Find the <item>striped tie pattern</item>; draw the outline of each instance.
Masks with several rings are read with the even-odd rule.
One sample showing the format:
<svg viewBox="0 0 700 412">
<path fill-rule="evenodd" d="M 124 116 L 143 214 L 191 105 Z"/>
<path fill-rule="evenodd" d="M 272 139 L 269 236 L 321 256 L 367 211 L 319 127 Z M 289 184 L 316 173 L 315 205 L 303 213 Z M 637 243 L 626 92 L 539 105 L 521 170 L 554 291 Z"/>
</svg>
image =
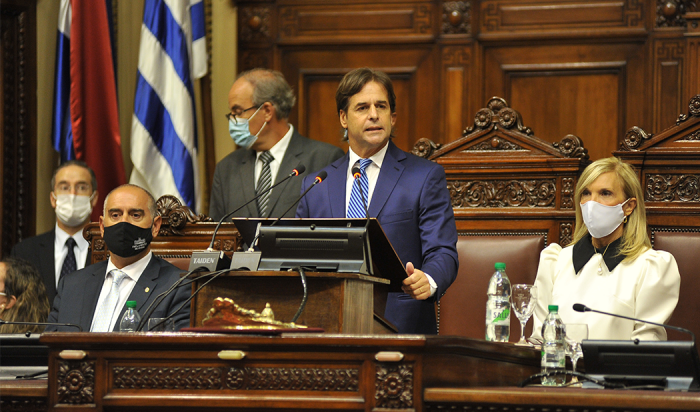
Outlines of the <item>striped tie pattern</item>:
<svg viewBox="0 0 700 412">
<path fill-rule="evenodd" d="M 366 202 L 368 198 L 369 187 L 368 178 L 366 172 L 367 167 L 372 163 L 372 159 L 360 159 L 360 165 L 361 177 L 354 181 L 350 199 L 347 212 L 347 218 L 366 218 L 366 207 L 364 202 Z"/>
<path fill-rule="evenodd" d="M 95 314 L 96 319 L 91 330 L 93 332 L 111 332 L 110 327 L 115 311 L 117 303 L 119 299 L 119 288 L 122 281 L 127 275 L 122 270 L 114 269 L 109 272 L 108 277 L 112 275 L 112 283 L 108 294 L 106 298 Z"/>
<path fill-rule="evenodd" d="M 256 195 L 266 192 L 261 196 L 257 200 L 259 216 L 263 217 L 267 211 L 267 209 L 270 197 L 270 193 L 269 189 L 271 186 L 271 174 L 270 163 L 275 159 L 269 151 L 264 151 L 259 158 L 263 163 L 263 167 L 256 186 Z"/>
</svg>

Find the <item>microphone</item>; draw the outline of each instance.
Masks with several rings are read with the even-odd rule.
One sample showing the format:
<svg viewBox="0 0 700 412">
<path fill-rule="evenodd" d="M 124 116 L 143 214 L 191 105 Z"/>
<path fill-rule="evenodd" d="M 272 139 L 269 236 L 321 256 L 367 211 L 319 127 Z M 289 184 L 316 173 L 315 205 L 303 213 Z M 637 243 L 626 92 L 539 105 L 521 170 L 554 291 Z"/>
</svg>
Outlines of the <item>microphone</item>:
<svg viewBox="0 0 700 412">
<path fill-rule="evenodd" d="M 210 271 L 214 271 L 224 269 L 228 264 L 228 258 L 225 258 L 223 251 L 216 251 L 213 247 L 217 233 L 224 220 L 225 220 L 263 195 L 293 177 L 295 177 L 305 172 L 306 168 L 303 164 L 299 164 L 295 169 L 282 180 L 262 192 L 231 212 L 223 216 L 219 221 L 213 233 L 209 246 L 206 251 L 193 252 L 190 262 L 189 270 L 193 270 L 201 266 L 205 267 Z"/>
<path fill-rule="evenodd" d="M 640 322 L 671 329 L 682 332 L 690 334 L 694 343 L 695 341 L 695 334 L 691 331 L 687 329 L 675 326 L 653 322 L 635 318 L 629 317 L 622 315 L 615 314 L 592 309 L 583 304 L 575 303 L 573 306 L 573 310 L 579 312 L 593 312 L 606 315 L 625 319 Z"/>
<path fill-rule="evenodd" d="M 82 327 L 76 324 L 64 323 L 58 323 L 36 322 L 25 322 L 7 321 L 0 319 L 0 326 L 5 324 L 10 325 L 16 325 L 39 326 L 53 326 L 68 327 L 72 327 L 77 328 L 79 332 L 83 331 Z"/>
</svg>

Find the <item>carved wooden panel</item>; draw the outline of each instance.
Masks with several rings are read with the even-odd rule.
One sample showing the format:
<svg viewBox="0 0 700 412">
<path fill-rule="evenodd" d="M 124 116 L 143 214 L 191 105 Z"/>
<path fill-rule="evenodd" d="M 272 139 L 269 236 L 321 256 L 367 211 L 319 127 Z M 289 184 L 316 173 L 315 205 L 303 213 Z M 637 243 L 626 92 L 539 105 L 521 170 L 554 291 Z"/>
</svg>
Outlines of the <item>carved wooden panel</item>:
<svg viewBox="0 0 700 412">
<path fill-rule="evenodd" d="M 48 410 L 48 405 L 45 398 L 38 398 L 16 397 L 3 394 L 2 398 L 0 398 L 0 409 L 4 412 L 44 412 Z"/>
<path fill-rule="evenodd" d="M 117 389 L 135 389 L 204 390 L 221 389 L 223 384 L 222 373 L 221 368 L 207 367 L 113 367 L 112 370 L 113 387 Z"/>
<path fill-rule="evenodd" d="M 323 38 L 325 42 L 356 42 L 353 32 L 359 32 L 374 42 L 393 43 L 428 39 L 434 36 L 432 21 L 434 17 L 432 5 L 428 2 L 419 2 L 386 4 L 376 3 L 369 13 L 366 5 L 347 2 L 338 8 L 340 2 L 329 3 L 325 2 L 318 2 L 314 4 L 299 4 L 281 5 L 279 9 L 279 40 L 283 43 L 291 43 L 306 42 L 313 39 Z"/>
<path fill-rule="evenodd" d="M 244 368 L 230 368 L 227 373 L 226 382 L 227 387 L 231 389 L 254 390 L 285 390 L 308 391 L 339 392 L 357 392 L 359 388 L 360 369 L 332 368 L 290 368 L 268 367 L 246 367 Z"/>
<path fill-rule="evenodd" d="M 683 74 L 686 43 L 683 38 L 669 40 L 661 39 L 654 42 L 654 83 L 653 104 L 654 122 L 651 130 L 661 130 L 676 119 L 677 115 L 682 111 L 683 101 Z"/>
<path fill-rule="evenodd" d="M 543 180 L 489 180 L 467 181 L 452 180 L 447 184 L 451 195 L 453 208 L 460 208 L 465 207 L 470 208 L 477 207 L 490 208 L 513 207 L 527 207 L 550 208 L 555 207 L 556 191 L 555 179 L 547 179 Z"/>
<path fill-rule="evenodd" d="M 698 7 L 698 0 L 656 0 L 656 27 L 686 27 L 687 23 L 685 18 L 686 12 L 693 11 Z"/>
<path fill-rule="evenodd" d="M 376 371 L 376 376 L 375 407 L 396 410 L 414 410 L 414 368 L 412 364 L 377 364 Z"/>
<path fill-rule="evenodd" d="M 442 18 L 441 33 L 446 37 L 455 37 L 450 35 L 470 35 L 472 32 L 471 22 L 472 16 L 472 1 L 443 1 L 442 8 Z"/>
<path fill-rule="evenodd" d="M 511 37 L 526 35 L 540 36 L 556 34 L 570 36 L 607 36 L 612 31 L 627 32 L 644 29 L 644 0 L 632 0 L 622 1 L 604 0 L 593 2 L 584 2 L 540 1 L 518 2 L 506 0 L 483 0 L 481 4 L 481 37 L 485 39 Z"/>
<path fill-rule="evenodd" d="M 58 364 L 57 383 L 57 404 L 71 404 L 78 405 L 91 404 L 95 402 L 94 396 L 95 386 L 95 361 L 60 361 Z"/>
<path fill-rule="evenodd" d="M 36 0 L 23 2 L 3 0 L 0 9 L 2 39 L 0 43 L 2 62 L 0 85 L 2 89 L 2 142 L 0 142 L 2 189 L 0 196 L 0 213 L 2 220 L 0 227 L 0 256 L 8 255 L 12 246 L 23 239 L 35 234 L 36 140 Z"/>
</svg>

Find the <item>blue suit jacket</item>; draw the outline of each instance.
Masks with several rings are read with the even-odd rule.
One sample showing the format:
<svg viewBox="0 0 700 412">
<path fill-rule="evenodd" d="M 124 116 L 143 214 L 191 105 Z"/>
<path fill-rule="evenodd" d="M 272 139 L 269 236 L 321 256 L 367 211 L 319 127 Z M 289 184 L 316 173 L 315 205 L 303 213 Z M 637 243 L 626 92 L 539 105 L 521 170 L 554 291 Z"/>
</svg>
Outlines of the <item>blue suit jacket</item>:
<svg viewBox="0 0 700 412">
<path fill-rule="evenodd" d="M 85 332 L 89 331 L 106 274 L 107 261 L 102 261 L 65 276 L 59 282 L 58 289 L 47 322 L 52 323 L 68 323 L 80 325 Z M 181 270 L 159 257 L 153 256 L 137 282 L 127 300 L 135 300 L 137 304 L 137 310 L 141 316 L 159 294 L 165 291 L 180 278 Z M 191 286 L 182 286 L 166 297 L 150 316 L 152 318 L 164 318 L 179 308 L 191 294 Z M 188 302 L 173 318 L 176 330 L 189 326 L 190 306 Z M 74 328 L 48 326 L 45 331 L 78 331 Z M 122 306 L 115 324 L 114 331 L 119 331 L 119 322 L 126 308 Z"/>
<path fill-rule="evenodd" d="M 372 197 L 369 209 L 370 216 L 377 218 L 404 265 L 410 262 L 433 278 L 439 288 L 433 297 L 439 298 L 456 278 L 458 267 L 458 258 L 456 249 L 457 235 L 450 195 L 447 187 L 444 169 L 435 163 L 400 150 L 390 141 Z M 343 157 L 324 169 L 328 174 L 326 180 L 311 190 L 301 201 L 297 210 L 297 217 L 308 218 L 344 218 L 346 214 L 346 185 L 349 155 Z M 397 326 L 400 333 L 412 333 L 435 334 L 437 326 L 435 316 L 434 299 L 418 301 L 403 293 L 389 293 L 385 317 Z M 313 183 L 314 176 L 305 177 L 302 187 L 302 192 Z"/>
</svg>

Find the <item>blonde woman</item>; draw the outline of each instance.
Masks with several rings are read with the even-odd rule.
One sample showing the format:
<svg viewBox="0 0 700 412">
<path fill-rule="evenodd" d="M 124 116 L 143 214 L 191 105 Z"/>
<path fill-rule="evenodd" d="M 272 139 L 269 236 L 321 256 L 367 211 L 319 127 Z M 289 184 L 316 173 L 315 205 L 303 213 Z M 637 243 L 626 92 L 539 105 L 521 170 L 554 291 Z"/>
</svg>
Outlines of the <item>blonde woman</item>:
<svg viewBox="0 0 700 412">
<path fill-rule="evenodd" d="M 40 275 L 34 266 L 22 259 L 6 258 L 0 264 L 0 319 L 10 322 L 46 322 L 50 309 L 45 286 Z M 0 333 L 6 334 L 11 333 L 42 332 L 45 326 L 11 325 L 0 325 Z"/>
<path fill-rule="evenodd" d="M 668 252 L 653 250 L 648 237 L 643 192 L 634 168 L 616 158 L 611 157 L 596 161 L 587 167 L 581 175 L 575 191 L 576 225 L 573 242 L 565 248 L 553 243 L 541 253 L 536 282 L 539 294 L 534 316 L 533 336 L 540 337 L 542 324 L 547 315 L 548 305 L 558 305 L 560 315 L 564 323 L 586 323 L 589 327 L 589 339 L 619 339 L 666 340 L 666 331 L 660 327 L 590 312 L 582 313 L 572 311 L 573 304 L 580 303 L 598 310 L 664 324 L 671 316 L 679 299 L 680 274 L 674 257 Z"/>
</svg>

